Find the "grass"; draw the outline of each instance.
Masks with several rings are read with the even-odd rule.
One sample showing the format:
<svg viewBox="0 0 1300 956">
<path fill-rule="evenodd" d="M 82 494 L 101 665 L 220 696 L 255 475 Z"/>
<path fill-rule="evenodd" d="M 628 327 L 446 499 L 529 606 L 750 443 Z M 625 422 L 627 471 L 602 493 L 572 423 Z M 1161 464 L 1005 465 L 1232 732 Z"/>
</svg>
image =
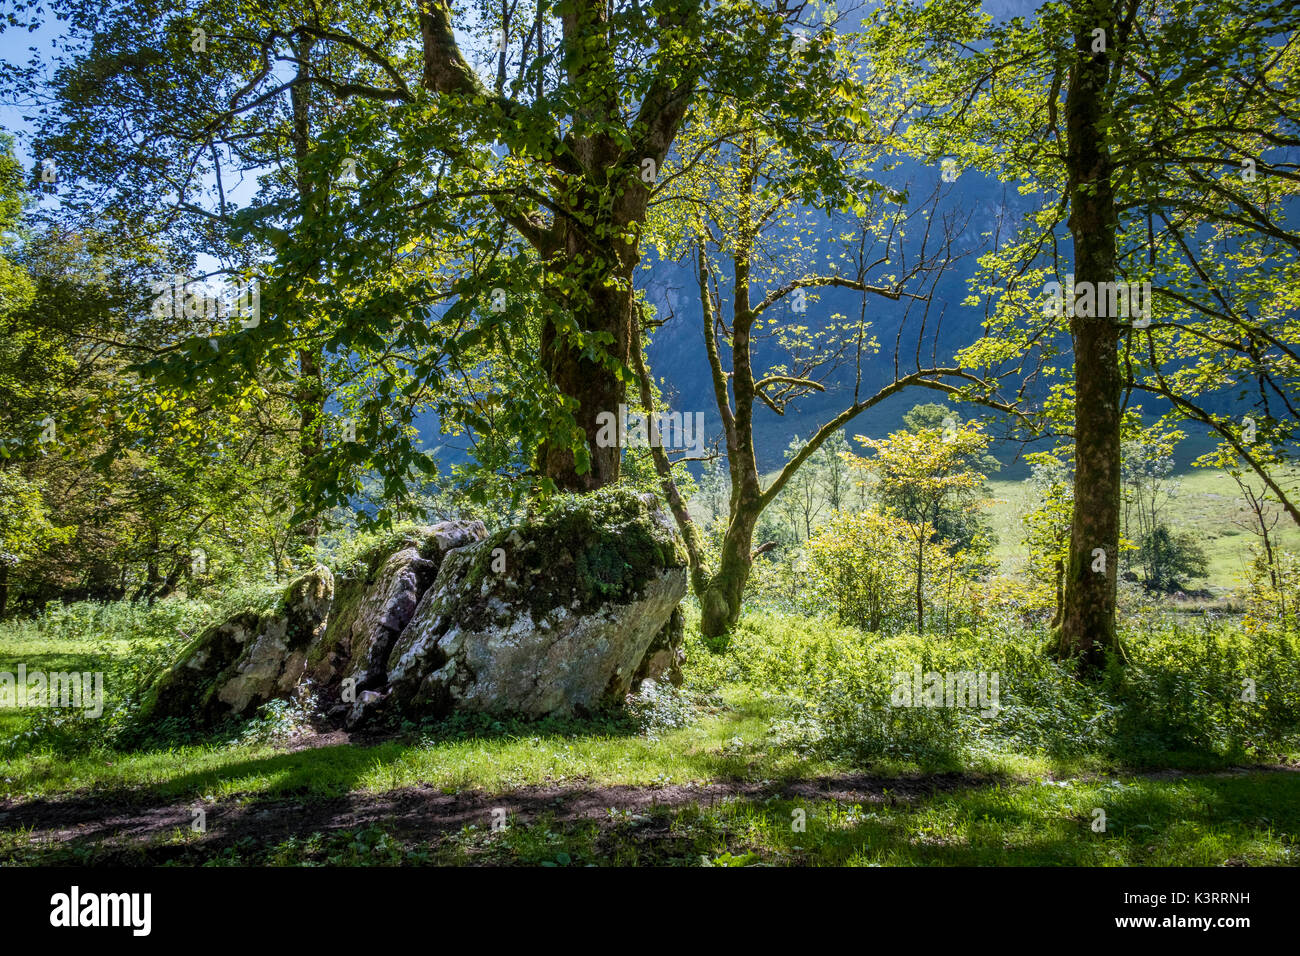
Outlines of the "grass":
<svg viewBox="0 0 1300 956">
<path fill-rule="evenodd" d="M 380 792 L 423 784 L 449 793 L 466 789 L 503 790 L 538 784 L 576 782 L 639 785 L 696 782 L 725 778 L 752 779 L 789 779 L 835 771 L 835 764 L 761 746 L 773 715 L 772 708 L 732 690 L 731 701 L 693 725 L 653 737 L 599 733 L 546 734 L 442 740 L 400 739 L 368 745 L 343 744 L 293 751 L 269 744 L 182 747 L 122 754 L 26 754 L 9 760 L 0 783 L 0 796 L 21 800 L 78 793 L 113 793 L 115 797 L 135 800 L 282 796 L 327 797 L 353 792 Z"/>
<path fill-rule="evenodd" d="M 134 666 L 145 666 L 150 653 L 183 640 L 219 612 L 206 602 L 177 600 L 151 606 L 126 602 L 107 603 L 85 602 L 65 606 L 51 602 L 45 613 L 34 618 L 8 620 L 0 626 L 0 672 L 16 674 L 20 663 L 31 673 L 115 671 L 105 675 L 104 694 L 108 705 L 128 691 L 123 678 Z M 23 728 L 34 713 L 33 708 L 0 707 L 0 742 Z"/>
<path fill-rule="evenodd" d="M 1300 863 L 1300 773 L 1254 773 L 1217 776 L 1093 781 L 1004 781 L 911 799 L 890 797 L 867 803 L 784 798 L 740 799 L 681 807 L 652 806 L 633 813 L 610 808 L 603 817 L 572 822 L 546 814 L 525 822 L 509 817 L 503 830 L 473 824 L 435 836 L 382 825 L 296 835 L 267 844 L 248 837 L 209 853 L 196 835 L 179 828 L 124 851 L 103 846 L 35 844 L 19 833 L 0 834 L 0 859 L 21 863 L 153 862 L 217 865 L 691 865 L 730 866 L 772 865 L 887 866 L 1011 865 L 1152 866 L 1292 865 Z"/>
<path fill-rule="evenodd" d="M 129 638 L 125 636 L 98 639 L 80 634 L 53 639 L 38 628 L 25 626 L 21 623 L 5 624 L 0 642 L 0 671 L 16 675 L 19 664 L 24 664 L 28 672 L 82 672 L 102 669 L 106 650 L 117 656 L 128 654 Z M 0 740 L 20 731 L 34 711 L 30 708 L 0 707 Z M 106 695 L 112 692 L 106 688 Z"/>
<path fill-rule="evenodd" d="M 1259 540 L 1240 523 L 1249 524 L 1250 518 L 1236 484 L 1227 473 L 1217 469 L 1191 469 L 1176 476 L 1178 495 L 1166 506 L 1179 531 L 1192 533 L 1204 549 L 1208 559 L 1208 577 L 1192 583 L 1220 594 L 1245 585 L 1251 545 Z M 987 511 L 998 540 L 994 553 L 1004 573 L 1022 572 L 1026 562 L 1022 516 L 1035 505 L 1033 487 L 1026 481 L 996 479 L 989 482 L 992 500 Z M 1278 541 L 1284 549 L 1300 552 L 1300 528 L 1284 516 L 1275 529 Z M 1292 469 L 1279 474 L 1282 484 L 1290 486 L 1300 475 L 1300 471 Z"/>
<path fill-rule="evenodd" d="M 124 750 L 96 738 L 79 747 L 43 746 L 13 751 L 0 770 L 0 863 L 383 864 L 996 865 L 1016 864 L 1161 865 L 1295 864 L 1300 818 L 1300 774 L 1289 768 L 1236 770 L 1234 763 L 1294 762 L 1295 641 L 1248 636 L 1225 623 L 1214 631 L 1170 627 L 1129 634 L 1134 659 L 1121 686 L 1085 689 L 1040 656 L 1029 633 L 880 637 L 793 613 L 751 612 L 720 653 L 706 652 L 688 619 L 688 724 L 681 726 L 606 718 L 562 723 L 438 724 L 371 741 L 235 740 Z M 117 675 L 142 652 L 212 609 L 160 606 L 151 611 L 112 606 L 80 606 L 0 627 L 0 669 L 101 670 Z M 892 673 L 915 659 L 933 667 L 1001 670 L 1004 722 L 948 721 L 942 712 L 873 710 Z M 431 794 L 514 805 L 538 788 L 564 796 L 596 790 L 610 804 L 575 816 L 531 809 L 496 833 L 484 821 L 457 828 L 416 826 L 394 811 L 365 826 L 330 816 L 333 803 L 363 807 Z M 231 814 L 313 820 L 270 835 L 233 830 L 217 841 L 165 823 L 124 837 L 114 827 L 43 823 L 38 800 L 85 806 L 93 820 L 117 814 L 132 821 L 205 803 L 227 821 Z M 1239 672 L 1256 675 L 1270 705 L 1235 702 Z M 0 711 L 0 730 L 18 729 L 24 714 Z M 3 821 L 17 811 L 39 830 Z M 1105 811 L 1105 831 L 1093 831 L 1097 809 Z"/>
</svg>

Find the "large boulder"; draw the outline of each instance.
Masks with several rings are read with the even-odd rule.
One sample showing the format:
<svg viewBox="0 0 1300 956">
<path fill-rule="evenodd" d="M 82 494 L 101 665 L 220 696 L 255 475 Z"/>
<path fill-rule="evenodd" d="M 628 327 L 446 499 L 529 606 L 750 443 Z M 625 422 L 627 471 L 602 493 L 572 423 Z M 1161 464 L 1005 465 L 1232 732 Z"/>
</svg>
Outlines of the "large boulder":
<svg viewBox="0 0 1300 956">
<path fill-rule="evenodd" d="M 345 573 L 341 571 L 329 620 L 323 638 L 309 649 L 308 676 L 327 703 L 338 703 L 343 697 L 378 688 L 386 682 L 386 662 L 393 643 L 412 618 L 419 601 L 434 580 L 443 559 L 450 550 L 485 539 L 488 532 L 481 521 L 446 521 L 379 543 L 360 557 Z M 343 681 L 351 681 L 347 695 L 342 694 Z"/>
<path fill-rule="evenodd" d="M 683 666 L 685 659 L 683 646 L 685 626 L 680 606 L 674 609 L 668 621 L 651 642 L 632 680 L 633 690 L 647 679 L 657 683 L 668 682 L 679 687 L 684 681 Z"/>
<path fill-rule="evenodd" d="M 141 704 L 140 718 L 148 722 L 172 717 L 185 718 L 203 726 L 227 717 L 247 716 L 269 700 L 293 695 L 304 672 L 310 646 L 321 637 L 334 594 L 333 576 L 326 567 L 319 565 L 290 583 L 271 610 L 240 612 L 200 633 L 155 681 Z"/>
<path fill-rule="evenodd" d="M 438 716 L 457 710 L 537 717 L 591 712 L 608 703 L 621 702 L 636 681 L 646 676 L 671 677 L 679 657 L 680 621 L 674 627 L 673 615 L 687 588 L 686 553 L 670 516 L 659 507 L 654 496 L 607 488 L 588 496 L 561 496 L 517 525 L 476 543 L 452 550 L 387 657 L 387 689 L 361 693 L 348 718 L 353 724 L 379 714 Z"/>
<path fill-rule="evenodd" d="M 441 716 L 455 710 L 534 716 L 586 713 L 621 700 L 644 679 L 680 681 L 682 622 L 678 605 L 686 590 L 686 553 L 671 518 L 652 497 L 609 488 L 590 496 L 556 498 L 518 525 L 489 536 L 481 521 L 449 522 L 396 534 L 369 549 L 335 578 L 323 565 L 294 581 L 271 610 L 241 612 L 205 630 L 154 683 L 139 714 L 146 721 L 182 716 L 202 725 L 250 714 L 270 699 L 311 696 L 325 715 L 354 725 L 388 716 Z"/>
</svg>

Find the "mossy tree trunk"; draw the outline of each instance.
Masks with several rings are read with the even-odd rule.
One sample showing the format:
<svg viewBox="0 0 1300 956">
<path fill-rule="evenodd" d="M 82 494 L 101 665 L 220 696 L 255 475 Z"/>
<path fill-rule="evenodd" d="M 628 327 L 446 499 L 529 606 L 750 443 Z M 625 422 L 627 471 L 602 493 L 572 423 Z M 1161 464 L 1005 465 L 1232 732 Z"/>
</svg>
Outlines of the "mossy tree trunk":
<svg viewBox="0 0 1300 956">
<path fill-rule="evenodd" d="M 656 170 L 662 165 L 694 97 L 704 61 L 695 43 L 659 50 L 656 70 L 642 89 L 621 91 L 619 57 L 630 54 L 610 22 L 612 6 L 592 0 L 575 0 L 555 8 L 562 30 L 550 54 L 564 72 L 569 85 L 555 105 L 547 105 L 542 77 L 538 75 L 538 103 L 526 107 L 504 95 L 501 81 L 495 91 L 486 88 L 459 49 L 446 0 L 419 0 L 425 87 L 437 92 L 482 100 L 500 119 L 503 140 L 516 140 L 520 130 L 528 130 L 545 147 L 546 159 L 538 161 L 548 185 L 546 196 L 535 202 L 519 196 L 493 199 L 499 213 L 536 251 L 545 266 L 545 289 L 562 315 L 542 327 L 541 360 L 551 384 L 568 402 L 580 433 L 577 455 L 572 443 L 553 441 L 538 449 L 537 468 L 561 490 L 584 492 L 616 482 L 620 472 L 620 449 L 597 447 L 597 417 L 603 412 L 616 413 L 626 393 L 620 371 L 627 366 L 632 335 L 632 282 L 651 187 L 641 177 L 648 163 Z M 656 9 L 657 29 L 689 35 L 697 28 L 698 3 Z M 631 123 L 625 114 L 628 101 L 639 103 Z M 606 352 L 602 359 L 592 358 L 593 342 Z M 567 103 L 581 103 L 571 116 Z M 586 339 L 576 343 L 573 332 Z"/>
<path fill-rule="evenodd" d="M 1096 668 L 1116 641 L 1116 591 L 1120 518 L 1120 413 L 1122 381 L 1118 358 L 1118 326 L 1113 315 L 1072 316 L 1070 322 L 1075 362 L 1075 464 L 1073 513 L 1057 647 L 1060 656 L 1082 658 L 1087 667 Z M 1075 0 L 1075 50 L 1066 103 L 1070 216 L 1068 223 L 1073 239 L 1075 286 L 1089 283 L 1095 291 L 1115 281 L 1117 217 L 1108 129 L 1110 73 L 1121 42 L 1115 31 L 1116 16 L 1110 0 Z M 1104 49 L 1098 49 L 1098 30 L 1104 31 Z"/>
<path fill-rule="evenodd" d="M 308 227 L 326 213 L 329 189 L 317 189 L 317 184 L 308 172 L 312 149 L 312 111 L 310 78 L 314 41 L 309 36 L 300 41 L 297 82 L 290 91 L 291 121 L 291 136 L 295 165 L 295 185 L 303 226 Z M 291 394 L 298 421 L 298 455 L 296 465 L 299 475 L 309 484 L 310 470 L 323 453 L 325 445 L 325 408 L 329 393 L 325 380 L 318 348 L 304 345 L 297 350 L 298 374 Z M 320 518 L 313 512 L 307 511 L 294 515 L 293 530 L 299 550 L 313 552 L 320 532 Z M 310 289 L 319 279 L 323 264 L 318 256 L 303 264 L 304 271 L 311 281 L 303 284 Z M 303 302 L 304 318 L 310 319 L 310 303 Z"/>
<path fill-rule="evenodd" d="M 570 444 L 545 444 L 540 452 L 540 470 L 563 491 L 586 492 L 615 483 L 620 475 L 621 448 L 616 444 L 603 448 L 593 440 L 599 431 L 598 417 L 603 411 L 616 414 L 626 395 L 625 382 L 611 371 L 610 366 L 594 359 L 589 348 L 576 345 L 551 322 L 545 323 L 541 335 L 541 359 L 550 383 L 574 405 L 574 421 L 585 437 L 588 462 L 583 470 Z M 591 233 L 573 227 L 567 220 L 560 220 L 554 242 L 565 254 L 556 258 L 547 286 L 561 290 L 559 305 L 584 335 L 605 337 L 607 356 L 626 367 L 630 357 L 633 273 L 640 257 L 636 239 L 595 242 Z M 583 206 L 598 224 L 593 231 L 597 237 L 635 235 L 634 225 L 643 220 L 648 192 L 641 183 L 627 180 L 617 202 L 603 215 L 601 191 L 589 189 Z M 615 143 L 601 144 L 609 154 L 601 162 L 617 163 Z"/>
<path fill-rule="evenodd" d="M 705 637 L 721 637 L 737 622 L 755 557 L 776 545 L 770 541 L 754 547 L 754 536 L 762 511 L 774 503 L 797 471 L 830 439 L 861 413 L 913 385 L 950 393 L 958 391 L 951 378 L 988 387 L 986 382 L 958 367 L 926 367 L 901 376 L 897 371 L 893 380 L 870 396 L 861 395 L 861 366 L 851 401 L 824 423 L 784 465 L 766 489 L 761 486 L 755 446 L 754 413 L 760 403 L 779 415 L 797 399 L 825 390 L 818 379 L 824 363 L 814 362 L 797 374 L 780 367 L 760 376 L 754 373 L 753 338 L 757 322 L 762 335 L 770 336 L 789 297 L 800 298 L 806 290 L 832 286 L 857 291 L 865 296 L 873 294 L 896 300 L 905 294 L 899 286 L 869 284 L 866 264 L 860 264 L 858 274 L 800 275 L 767 292 L 752 277 L 754 248 L 772 215 L 758 189 L 767 147 L 752 130 L 738 138 L 737 155 L 726 160 L 728 170 L 738 170 L 726 241 L 714 240 L 732 265 L 730 325 L 722 319 L 723 305 L 703 238 L 695 242 L 695 261 L 704 342 L 718 415 L 721 420 L 730 480 L 730 513 L 716 568 L 706 567 L 701 537 L 673 481 L 671 464 L 664 449 L 651 446 L 651 453 L 672 513 L 685 539 L 690 560 L 692 589 L 701 602 L 701 630 Z M 638 315 L 633 327 L 631 357 L 640 380 L 641 405 L 653 411 L 650 377 L 642 351 L 641 334 L 645 323 Z M 989 397 L 973 399 L 1004 412 L 1014 412 L 1012 406 Z M 730 369 L 724 362 L 723 347 L 729 347 Z M 697 236 L 712 232 L 702 223 Z M 905 293 L 919 300 L 925 295 Z"/>
<path fill-rule="evenodd" d="M 924 633 L 924 567 L 925 525 L 922 524 L 922 533 L 918 535 L 917 544 L 916 573 L 916 590 L 915 595 L 917 628 L 916 632 L 919 636 Z"/>
</svg>

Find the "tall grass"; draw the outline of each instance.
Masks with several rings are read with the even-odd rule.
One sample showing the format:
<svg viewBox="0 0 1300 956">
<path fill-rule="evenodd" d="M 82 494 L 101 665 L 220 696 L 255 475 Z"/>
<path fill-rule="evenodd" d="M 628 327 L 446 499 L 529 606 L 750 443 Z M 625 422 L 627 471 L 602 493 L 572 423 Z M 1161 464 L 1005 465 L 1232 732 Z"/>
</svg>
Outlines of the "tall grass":
<svg viewBox="0 0 1300 956">
<path fill-rule="evenodd" d="M 911 759 L 932 765 L 957 766 L 978 752 L 998 751 L 1057 756 L 1100 754 L 1128 764 L 1151 765 L 1170 759 L 1215 764 L 1247 759 L 1265 759 L 1294 750 L 1300 742 L 1300 640 L 1295 633 L 1248 633 L 1235 622 L 1206 620 L 1196 627 L 1167 621 L 1123 634 L 1127 661 L 1113 660 L 1100 680 L 1080 680 L 1070 664 L 1053 660 L 1043 652 L 1044 635 L 1025 628 L 958 629 L 950 635 L 875 635 L 822 619 L 767 611 L 746 616 L 720 653 L 712 653 L 694 632 L 688 639 L 689 681 L 698 690 L 736 682 L 777 701 L 788 716 L 776 728 L 783 743 L 803 751 L 864 761 L 885 757 Z M 897 674 L 911 674 L 917 665 L 923 673 L 979 672 L 998 675 L 999 710 L 989 717 L 979 708 L 952 706 L 895 706 L 891 699 Z"/>
</svg>

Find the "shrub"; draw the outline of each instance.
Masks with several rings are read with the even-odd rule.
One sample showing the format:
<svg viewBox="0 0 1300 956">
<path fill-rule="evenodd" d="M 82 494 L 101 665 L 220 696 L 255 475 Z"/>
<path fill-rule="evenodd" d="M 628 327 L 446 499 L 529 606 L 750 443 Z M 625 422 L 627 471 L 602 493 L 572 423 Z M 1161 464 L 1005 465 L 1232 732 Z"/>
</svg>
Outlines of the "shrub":
<svg viewBox="0 0 1300 956">
<path fill-rule="evenodd" d="M 1043 655 L 1041 633 L 1016 625 L 958 629 L 948 636 L 874 635 L 832 621 L 766 612 L 745 616 L 721 654 L 709 655 L 688 632 L 688 683 L 696 692 L 706 692 L 725 682 L 743 683 L 772 699 L 787 714 L 773 726 L 779 743 L 802 750 L 866 761 L 884 757 L 901 757 L 950 766 L 976 752 L 993 750 L 1062 756 L 1095 753 L 1138 765 L 1154 764 L 1175 754 L 1213 763 L 1285 753 L 1300 741 L 1300 640 L 1295 633 L 1254 634 L 1235 623 L 1207 619 L 1200 630 L 1165 622 L 1123 634 L 1128 663 L 1113 662 L 1102 682 L 1080 681 L 1070 666 Z M 992 717 L 967 707 L 892 707 L 893 676 L 919 666 L 923 672 L 997 672 L 999 710 Z"/>
<path fill-rule="evenodd" d="M 854 513 L 839 513 L 818 529 L 808 544 L 807 559 L 812 595 L 834 614 L 840 622 L 877 632 L 906 620 L 911 598 L 910 570 L 906 558 L 911 546 L 905 522 L 872 510 Z"/>
</svg>

